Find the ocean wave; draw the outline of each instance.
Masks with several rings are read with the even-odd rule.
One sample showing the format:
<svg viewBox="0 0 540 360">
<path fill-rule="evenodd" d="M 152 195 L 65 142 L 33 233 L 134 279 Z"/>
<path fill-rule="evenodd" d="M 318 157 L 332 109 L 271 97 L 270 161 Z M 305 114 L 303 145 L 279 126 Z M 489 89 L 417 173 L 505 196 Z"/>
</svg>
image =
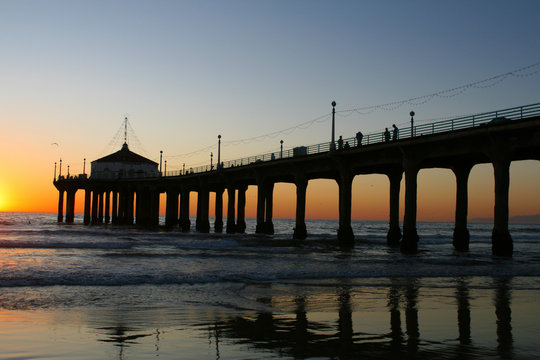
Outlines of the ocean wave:
<svg viewBox="0 0 540 360">
<path fill-rule="evenodd" d="M 513 262 L 512 266 L 505 266 L 502 261 L 499 265 L 495 262 L 472 260 L 463 261 L 457 266 L 448 262 L 443 263 L 426 261 L 420 262 L 402 260 L 389 265 L 381 261 L 372 264 L 348 265 L 344 262 L 338 265 L 334 262 L 319 263 L 315 266 L 308 264 L 300 264 L 296 266 L 269 268 L 267 272 L 255 263 L 219 267 L 213 266 L 204 267 L 204 258 L 199 261 L 192 261 L 192 272 L 185 269 L 164 269 L 146 266 L 139 268 L 134 267 L 111 271 L 107 268 L 82 271 L 70 271 L 66 269 L 47 271 L 43 269 L 29 269 L 22 271 L 2 270 L 0 278 L 0 287 L 49 286 L 67 285 L 72 286 L 114 286 L 150 284 L 155 285 L 225 283 L 293 283 L 301 281 L 326 281 L 333 279 L 427 278 L 484 277 L 523 277 L 540 276 L 540 266 L 526 263 Z M 186 259 L 177 259 L 170 257 L 162 261 L 183 261 Z"/>
<path fill-rule="evenodd" d="M 100 243 L 86 241 L 82 242 L 76 242 L 68 241 L 70 242 L 56 241 L 30 241 L 8 240 L 0 240 L 0 249 L 127 249 L 132 248 L 134 244 L 123 242 L 98 242 Z"/>
<path fill-rule="evenodd" d="M 511 228 L 514 241 L 514 256 L 510 258 L 494 257 L 491 252 L 491 225 L 471 225 L 470 251 L 463 253 L 455 251 L 452 245 L 453 223 L 420 223 L 418 230 L 420 237 L 418 254 L 402 254 L 399 249 L 386 246 L 387 224 L 382 222 L 354 222 L 353 227 L 356 236 L 355 247 L 348 249 L 340 248 L 336 238 L 337 221 L 308 221 L 308 237 L 305 241 L 291 240 L 294 221 L 275 219 L 276 235 L 183 233 L 179 231 L 150 231 L 132 227 L 112 226 L 56 225 L 53 216 L 44 216 L 30 225 L 26 223 L 26 215 L 17 217 L 13 215 L 3 221 L 15 221 L 14 226 L 0 227 L 0 287 L 44 286 L 67 285 L 81 286 L 100 285 L 106 286 L 152 284 L 194 284 L 230 282 L 257 283 L 317 281 L 324 282 L 331 279 L 430 278 L 436 277 L 499 276 L 540 276 L 540 243 L 534 226 Z"/>
</svg>

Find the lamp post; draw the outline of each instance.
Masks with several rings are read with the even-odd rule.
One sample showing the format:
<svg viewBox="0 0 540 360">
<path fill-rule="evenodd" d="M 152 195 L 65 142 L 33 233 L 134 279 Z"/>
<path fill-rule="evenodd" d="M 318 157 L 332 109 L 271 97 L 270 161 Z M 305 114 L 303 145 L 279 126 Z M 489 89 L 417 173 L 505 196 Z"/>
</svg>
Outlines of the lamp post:
<svg viewBox="0 0 540 360">
<path fill-rule="evenodd" d="M 335 140 L 335 110 L 336 102 L 334 101 L 333 100 L 331 104 L 332 106 L 332 126 L 331 139 L 330 150 L 334 150 L 336 149 Z"/>
<path fill-rule="evenodd" d="M 54 165 L 54 176 L 53 180 L 56 180 L 56 172 L 57 162 L 55 162 Z"/>
<path fill-rule="evenodd" d="M 285 141 L 281 140 L 280 141 L 280 158 L 283 158 L 283 142 Z"/>
<path fill-rule="evenodd" d="M 411 120 L 411 139 L 413 136 L 413 132 L 414 118 L 413 118 L 415 114 L 415 112 L 413 111 L 410 112 Z"/>
<path fill-rule="evenodd" d="M 159 167 L 160 177 L 162 173 L 162 156 L 163 152 L 164 151 L 160 150 L 160 165 Z"/>
<path fill-rule="evenodd" d="M 185 175 L 185 163 L 183 163 L 182 174 Z"/>
<path fill-rule="evenodd" d="M 59 166 L 59 177 L 63 176 L 61 175 L 62 165 L 62 160 L 60 157 Z"/>
<path fill-rule="evenodd" d="M 68 164 L 67 169 L 67 176 L 69 179 L 69 171 L 70 167 Z"/>
<path fill-rule="evenodd" d="M 85 175 L 85 166 L 86 158 L 84 158 L 83 161 L 83 175 Z"/>
<path fill-rule="evenodd" d="M 217 168 L 219 169 L 221 165 L 220 158 L 220 149 L 221 139 L 221 135 L 218 135 L 218 153 L 217 164 Z"/>
<path fill-rule="evenodd" d="M 164 173 L 166 177 L 167 171 L 167 160 L 165 160 L 164 163 Z"/>
<path fill-rule="evenodd" d="M 210 158 L 211 158 L 210 165 L 210 170 L 213 170 L 213 154 L 211 151 Z"/>
</svg>

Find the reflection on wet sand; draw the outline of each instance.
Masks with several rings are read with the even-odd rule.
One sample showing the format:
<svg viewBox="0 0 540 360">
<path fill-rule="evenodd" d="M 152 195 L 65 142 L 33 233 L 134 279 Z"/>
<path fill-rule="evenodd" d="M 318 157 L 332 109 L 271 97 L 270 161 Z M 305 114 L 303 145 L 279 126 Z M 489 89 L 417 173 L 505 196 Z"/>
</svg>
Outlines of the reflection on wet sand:
<svg viewBox="0 0 540 360">
<path fill-rule="evenodd" d="M 511 358 L 513 351 L 513 343 L 511 319 L 511 288 L 510 286 L 511 280 L 506 278 L 501 278 L 496 280 L 497 286 L 496 284 L 495 308 L 497 331 L 496 329 L 497 337 L 497 351 L 503 358 Z"/>
<path fill-rule="evenodd" d="M 511 279 L 496 279 L 492 297 L 497 323 L 493 335 L 497 342 L 497 348 L 489 348 L 484 345 L 475 345 L 474 335 L 471 331 L 471 304 L 470 285 L 468 279 L 456 279 L 453 295 L 457 313 L 456 320 L 458 337 L 447 340 L 435 340 L 421 337 L 422 325 L 419 320 L 422 308 L 419 304 L 422 299 L 422 288 L 419 279 L 393 281 L 387 288 L 384 313 L 389 314 L 389 332 L 374 333 L 372 328 L 366 329 L 355 328 L 355 312 L 362 309 L 355 309 L 355 288 L 344 286 L 338 288 L 335 293 L 336 310 L 326 309 L 326 319 L 320 320 L 320 310 L 317 319 L 310 320 L 310 304 L 319 301 L 316 295 L 311 296 L 303 295 L 289 298 L 290 312 L 252 311 L 219 318 L 194 326 L 197 330 L 207 332 L 208 342 L 214 343 L 215 357 L 219 359 L 223 350 L 221 344 L 241 349 L 252 355 L 257 352 L 272 353 L 279 358 L 335 358 L 348 359 L 364 357 L 389 358 L 407 357 L 420 359 L 438 357 L 461 359 L 477 359 L 489 357 L 510 358 L 514 357 L 511 318 Z M 98 328 L 103 337 L 101 341 L 112 343 L 120 347 L 119 358 L 123 358 L 122 349 L 127 346 L 137 346 L 139 340 L 151 336 L 156 336 L 156 355 L 159 355 L 159 331 L 145 331 L 119 323 L 118 326 Z M 272 307 L 275 300 L 271 297 L 254 298 L 259 303 Z M 447 334 L 453 333 L 449 328 Z"/>
<path fill-rule="evenodd" d="M 458 339 L 461 345 L 469 345 L 471 342 L 471 330 L 470 328 L 471 324 L 470 301 L 469 288 L 466 280 L 462 279 L 458 279 L 457 287 L 456 292 L 456 297 L 458 306 L 457 313 L 459 335 Z"/>
<path fill-rule="evenodd" d="M 103 331 L 106 338 L 99 339 L 99 341 L 104 342 L 109 342 L 113 344 L 118 347 L 119 351 L 119 358 L 122 359 L 123 357 L 124 347 L 137 344 L 139 339 L 154 335 L 149 333 L 144 333 L 136 334 L 137 329 L 127 327 L 119 325 L 112 327 L 103 327 L 97 330 Z"/>
</svg>

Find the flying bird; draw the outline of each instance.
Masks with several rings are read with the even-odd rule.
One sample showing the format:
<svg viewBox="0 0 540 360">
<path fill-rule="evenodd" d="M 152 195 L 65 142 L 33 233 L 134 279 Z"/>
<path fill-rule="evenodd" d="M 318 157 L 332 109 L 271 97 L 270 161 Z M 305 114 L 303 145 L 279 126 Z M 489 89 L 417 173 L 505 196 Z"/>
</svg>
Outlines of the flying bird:
<svg viewBox="0 0 540 360">
<path fill-rule="evenodd" d="M 58 143 L 55 142 L 51 144 L 51 146 L 54 145 L 58 146 Z"/>
</svg>

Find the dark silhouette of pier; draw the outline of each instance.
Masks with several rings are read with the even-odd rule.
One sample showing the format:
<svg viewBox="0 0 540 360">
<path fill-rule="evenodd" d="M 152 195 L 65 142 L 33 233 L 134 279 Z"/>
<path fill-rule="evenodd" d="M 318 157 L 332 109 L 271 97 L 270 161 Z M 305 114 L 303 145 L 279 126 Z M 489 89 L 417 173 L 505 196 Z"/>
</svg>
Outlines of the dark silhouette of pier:
<svg viewBox="0 0 540 360">
<path fill-rule="evenodd" d="M 166 193 L 166 227 L 178 226 L 184 231 L 189 231 L 189 192 L 198 192 L 197 203 L 196 231 L 210 232 L 209 211 L 209 192 L 215 192 L 215 232 L 223 231 L 223 192 L 228 192 L 226 231 L 230 233 L 243 233 L 245 229 L 245 217 L 246 191 L 249 185 L 257 185 L 257 233 L 273 234 L 273 191 L 275 183 L 283 182 L 296 184 L 296 221 L 293 238 L 306 239 L 305 211 L 306 191 L 309 179 L 334 179 L 339 187 L 339 227 L 337 237 L 342 246 L 352 246 L 354 239 L 351 222 L 352 182 L 355 176 L 366 174 L 385 174 L 389 178 L 390 205 L 387 241 L 390 246 L 400 246 L 403 252 L 415 252 L 419 239 L 416 228 L 417 202 L 417 174 L 423 168 L 447 168 L 454 172 L 457 185 L 455 222 L 453 244 L 458 251 L 466 251 L 469 247 L 469 233 L 467 227 L 468 197 L 468 178 L 472 167 L 478 164 L 491 163 L 494 169 L 495 189 L 494 225 L 492 235 L 492 250 L 494 255 L 511 256 L 513 249 L 512 239 L 508 229 L 509 175 L 510 162 L 518 160 L 540 160 L 540 103 L 531 105 L 473 115 L 400 129 L 399 139 L 385 141 L 384 132 L 343 139 L 350 147 L 342 148 L 333 141 L 224 162 L 211 166 L 147 176 L 139 174 L 111 174 L 104 176 L 55 177 L 54 184 L 59 191 L 58 222 L 64 221 L 64 193 L 66 193 L 65 222 L 72 223 L 74 219 L 75 192 L 85 190 L 84 224 L 108 223 L 153 226 L 159 224 L 159 202 L 161 193 Z M 402 230 L 399 225 L 399 204 L 400 182 L 405 175 L 405 209 Z"/>
</svg>

